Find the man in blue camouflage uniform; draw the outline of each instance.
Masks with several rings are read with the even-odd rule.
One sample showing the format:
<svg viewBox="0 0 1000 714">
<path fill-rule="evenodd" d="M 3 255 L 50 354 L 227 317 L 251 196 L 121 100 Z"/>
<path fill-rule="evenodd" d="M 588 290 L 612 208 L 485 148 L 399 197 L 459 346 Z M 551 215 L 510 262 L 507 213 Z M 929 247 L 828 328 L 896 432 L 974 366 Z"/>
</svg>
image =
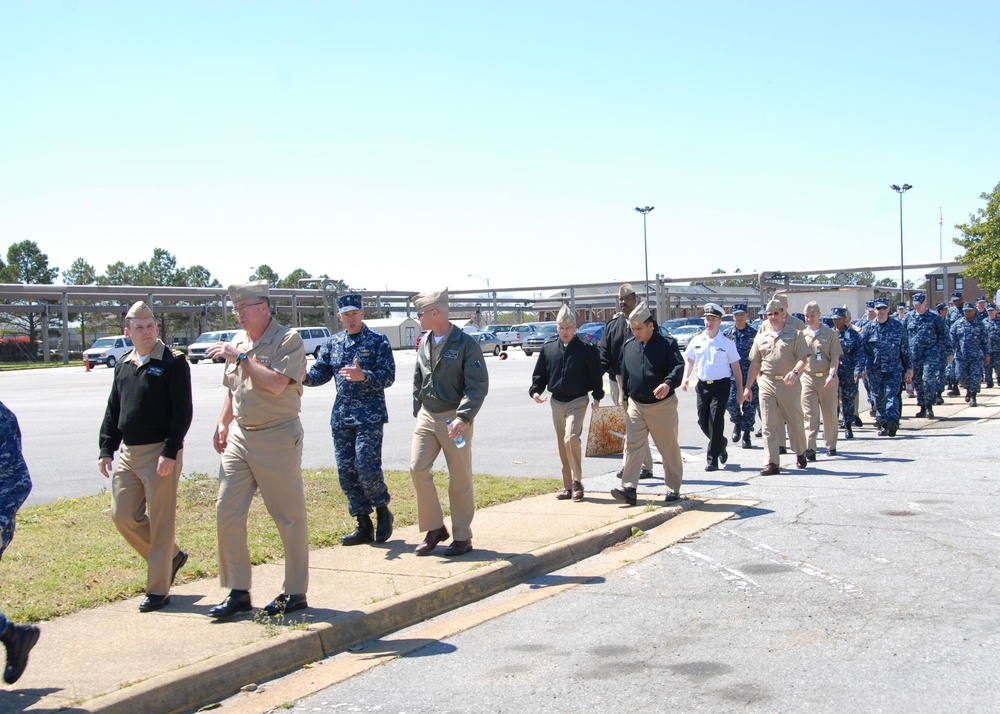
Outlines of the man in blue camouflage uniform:
<svg viewBox="0 0 1000 714">
<path fill-rule="evenodd" d="M 742 449 L 752 449 L 751 434 L 754 425 L 759 404 L 758 385 L 754 384 L 752 390 L 752 400 L 744 401 L 741 407 L 737 402 L 737 385 L 734 379 L 731 384 L 727 408 L 733 426 L 732 442 L 738 442 L 742 434 Z M 756 329 L 747 323 L 747 303 L 735 303 L 732 309 L 734 324 L 725 329 L 724 334 L 734 341 L 740 358 L 739 362 L 743 381 L 745 385 L 750 366 L 749 353 L 757 333 Z"/>
<path fill-rule="evenodd" d="M 864 372 L 874 395 L 876 412 L 876 424 L 879 428 L 878 435 L 894 437 L 898 429 L 901 413 L 900 390 L 904 375 L 908 379 L 912 377 L 904 327 L 899 320 L 889 320 L 889 302 L 884 298 L 875 300 L 876 319 L 866 324 L 861 333 L 861 344 L 864 357 Z"/>
<path fill-rule="evenodd" d="M 939 383 L 941 366 L 945 362 L 949 343 L 947 329 L 943 319 L 935 312 L 927 309 L 925 293 L 917 292 L 912 297 L 914 311 L 908 314 L 903 321 L 905 327 L 913 372 L 913 384 L 919 407 L 916 418 L 934 418 L 933 408 L 936 402 L 940 387 Z"/>
<path fill-rule="evenodd" d="M 997 315 L 997 309 L 995 304 L 989 303 L 987 306 L 987 318 L 983 323 L 987 332 L 989 349 L 990 362 L 986 369 L 986 386 L 991 388 L 994 384 L 993 377 L 995 371 L 997 378 L 997 383 L 1000 384 L 1000 319 Z"/>
<path fill-rule="evenodd" d="M 385 543 L 392 534 L 393 516 L 388 507 L 390 496 L 384 480 L 382 465 L 383 426 L 388 420 L 385 391 L 395 380 L 395 365 L 390 343 L 385 335 L 371 330 L 363 322 L 362 298 L 360 294 L 349 294 L 338 297 L 338 309 L 346 328 L 329 339 L 303 382 L 304 386 L 318 386 L 334 379 L 337 392 L 331 415 L 331 425 L 340 485 L 347 498 L 350 515 L 357 519 L 358 525 L 355 531 L 339 539 L 343 545 L 355 545 L 372 542 Z M 369 517 L 374 508 L 377 515 L 377 530 Z"/>
<path fill-rule="evenodd" d="M 964 306 L 962 319 L 953 324 L 950 331 L 950 341 L 955 349 L 956 377 L 960 386 L 967 388 L 965 400 L 972 406 L 977 406 L 976 396 L 980 390 L 984 367 L 990 364 L 989 348 L 986 330 L 983 324 L 976 319 L 976 307 L 967 301 Z"/>
<path fill-rule="evenodd" d="M 962 299 L 962 293 L 957 291 L 952 294 L 951 303 L 947 310 L 946 323 L 949 333 L 954 324 L 963 318 Z M 949 344 L 949 352 L 951 355 L 946 370 L 946 383 L 948 387 L 948 396 L 960 396 L 957 374 L 957 365 L 954 359 L 954 351 Z"/>
<path fill-rule="evenodd" d="M 947 373 L 951 363 L 947 358 L 950 353 L 950 344 L 949 347 L 942 356 L 940 367 L 937 398 L 934 405 L 939 406 L 944 404 L 943 397 L 944 390 L 947 385 Z M 946 333 L 949 329 L 948 316 L 948 307 L 944 301 L 935 305 L 935 311 L 942 319 L 945 325 Z"/>
<path fill-rule="evenodd" d="M 0 558 L 12 539 L 15 529 L 16 513 L 31 491 L 31 478 L 22 454 L 20 431 L 16 416 L 0 401 Z M 6 648 L 6 663 L 3 680 L 9 684 L 15 683 L 26 668 L 29 654 L 39 638 L 40 632 L 37 627 L 12 623 L 0 611 L 0 639 Z"/>
<path fill-rule="evenodd" d="M 766 304 L 762 304 L 760 307 L 757 318 L 756 318 L 748 324 L 755 330 L 759 330 L 760 326 L 764 320 L 764 316 L 766 312 Z"/>
<path fill-rule="evenodd" d="M 860 339 L 859 332 L 853 329 L 848 320 L 847 309 L 843 307 L 834 307 L 831 311 L 835 328 L 838 333 L 843 353 L 838 364 L 837 373 L 839 385 L 839 397 L 841 408 L 841 417 L 846 439 L 852 439 L 858 389 L 857 383 L 861 375 L 860 354 Z"/>
<path fill-rule="evenodd" d="M 983 322 L 989 318 L 987 307 L 986 299 L 983 295 L 977 298 L 976 305 L 976 319 L 981 322 Z"/>
<path fill-rule="evenodd" d="M 869 415 L 875 417 L 875 398 L 867 376 L 864 372 L 864 361 L 863 356 L 859 356 L 859 361 L 862 367 L 863 376 L 861 381 L 864 385 L 866 394 L 866 398 L 869 405 Z M 866 314 L 859 319 L 858 324 L 859 329 L 863 330 L 866 325 L 877 320 L 876 319 L 875 300 L 870 300 L 865 302 L 866 310 Z M 856 414 L 855 427 L 864 425 L 857 422 L 861 421 Z"/>
</svg>

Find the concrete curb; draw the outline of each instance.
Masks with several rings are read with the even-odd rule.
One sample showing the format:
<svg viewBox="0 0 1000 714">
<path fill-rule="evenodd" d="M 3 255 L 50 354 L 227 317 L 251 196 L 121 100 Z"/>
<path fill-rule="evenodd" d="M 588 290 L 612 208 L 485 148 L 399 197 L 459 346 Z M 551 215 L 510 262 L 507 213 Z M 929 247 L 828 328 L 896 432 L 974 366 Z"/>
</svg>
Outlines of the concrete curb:
<svg viewBox="0 0 1000 714">
<path fill-rule="evenodd" d="M 339 614 L 310 626 L 307 631 L 292 631 L 221 654 L 172 672 L 154 677 L 83 703 L 72 711 L 108 714 L 132 714 L 137 711 L 152 711 L 166 713 L 185 712 L 232 695 L 249 683 L 257 683 L 292 672 L 305 664 L 342 652 L 354 645 L 377 638 L 498 593 L 523 580 L 563 568 L 590 557 L 632 536 L 633 528 L 648 531 L 701 502 L 688 500 L 675 506 L 646 511 L 609 525 L 539 549 L 461 573 L 443 583 L 423 587 L 361 609 Z"/>
</svg>

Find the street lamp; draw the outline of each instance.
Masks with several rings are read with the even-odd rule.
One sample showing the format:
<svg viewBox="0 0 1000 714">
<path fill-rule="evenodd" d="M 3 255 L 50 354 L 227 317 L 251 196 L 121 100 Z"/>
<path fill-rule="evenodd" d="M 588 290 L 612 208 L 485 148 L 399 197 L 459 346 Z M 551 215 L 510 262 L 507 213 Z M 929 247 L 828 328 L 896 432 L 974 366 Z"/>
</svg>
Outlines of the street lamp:
<svg viewBox="0 0 1000 714">
<path fill-rule="evenodd" d="M 485 278 L 476 274 L 467 274 L 468 277 L 476 277 L 485 282 L 489 290 L 490 287 L 490 282 L 488 278 Z M 493 319 L 489 322 L 496 322 L 497 317 L 496 312 L 496 301 L 495 296 L 493 300 L 494 304 L 494 310 Z M 490 296 L 488 291 L 488 297 Z"/>
<path fill-rule="evenodd" d="M 900 268 L 901 272 L 900 289 L 900 301 L 905 303 L 904 282 L 904 268 L 903 245 L 903 224 L 902 201 L 903 194 L 913 187 L 904 183 L 901 187 L 894 184 L 889 187 L 899 194 L 900 235 Z"/>
<path fill-rule="evenodd" d="M 645 273 L 645 283 L 646 287 L 645 292 L 646 305 L 649 306 L 649 292 L 648 269 L 648 249 L 646 227 L 646 217 L 648 213 L 652 211 L 656 207 L 648 206 L 642 207 L 644 208 L 635 207 L 635 211 L 640 213 L 643 215 L 644 237 L 644 251 Z"/>
</svg>

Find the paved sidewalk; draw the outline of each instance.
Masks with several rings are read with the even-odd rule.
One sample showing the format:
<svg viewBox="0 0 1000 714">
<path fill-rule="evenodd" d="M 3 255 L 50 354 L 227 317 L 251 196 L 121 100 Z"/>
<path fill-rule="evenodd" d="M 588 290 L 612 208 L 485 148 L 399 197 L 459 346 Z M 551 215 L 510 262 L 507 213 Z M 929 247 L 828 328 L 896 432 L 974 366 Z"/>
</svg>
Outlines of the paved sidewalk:
<svg viewBox="0 0 1000 714">
<path fill-rule="evenodd" d="M 476 550 L 461 558 L 445 559 L 441 545 L 434 555 L 416 558 L 412 550 L 422 537 L 415 526 L 399 529 L 385 545 L 329 548 L 311 551 L 310 609 L 292 614 L 286 621 L 271 620 L 258 611 L 219 624 L 204 615 L 208 607 L 221 601 L 226 593 L 213 578 L 174 587 L 169 608 L 149 615 L 138 613 L 139 597 L 43 623 L 41 640 L 31 655 L 30 666 L 15 688 L 0 691 L 0 712 L 43 711 L 157 713 L 189 710 L 234 693 L 246 684 L 264 681 L 360 643 L 497 593 L 528 577 L 556 570 L 591 556 L 633 535 L 633 528 L 648 530 L 688 509 L 703 510 L 720 522 L 750 504 L 732 501 L 712 502 L 693 500 L 663 508 L 661 482 L 657 503 L 626 508 L 602 492 L 589 493 L 585 502 L 557 501 L 552 494 L 479 510 L 474 521 Z M 284 568 L 280 563 L 254 567 L 254 605 L 261 606 L 280 591 Z"/>
</svg>

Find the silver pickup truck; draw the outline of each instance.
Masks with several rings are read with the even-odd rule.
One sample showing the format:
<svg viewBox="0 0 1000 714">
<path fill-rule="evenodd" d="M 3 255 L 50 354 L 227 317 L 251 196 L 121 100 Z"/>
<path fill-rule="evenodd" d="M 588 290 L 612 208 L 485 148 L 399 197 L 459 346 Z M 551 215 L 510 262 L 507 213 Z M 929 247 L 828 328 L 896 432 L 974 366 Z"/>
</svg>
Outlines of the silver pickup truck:
<svg viewBox="0 0 1000 714">
<path fill-rule="evenodd" d="M 535 329 L 533 325 L 529 324 L 522 324 L 520 325 L 510 326 L 505 330 L 494 332 L 495 336 L 500 342 L 504 351 L 511 346 L 520 346 L 527 337 L 533 333 Z"/>
</svg>

